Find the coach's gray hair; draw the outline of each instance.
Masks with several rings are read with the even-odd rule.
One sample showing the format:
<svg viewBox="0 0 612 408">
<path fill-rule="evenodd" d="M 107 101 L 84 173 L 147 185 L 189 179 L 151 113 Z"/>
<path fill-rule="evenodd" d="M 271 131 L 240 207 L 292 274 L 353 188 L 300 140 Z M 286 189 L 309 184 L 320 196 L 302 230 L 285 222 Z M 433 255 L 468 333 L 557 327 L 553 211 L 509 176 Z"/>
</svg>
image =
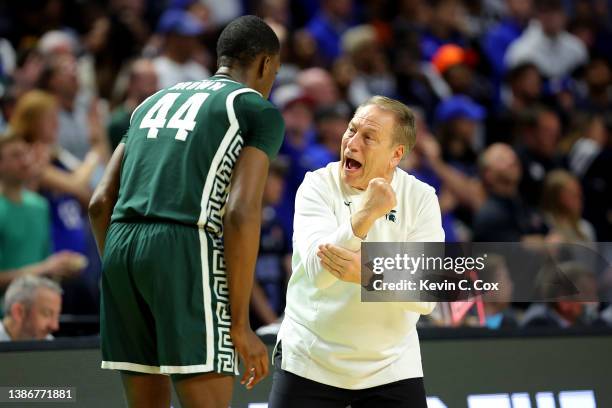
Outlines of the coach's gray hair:
<svg viewBox="0 0 612 408">
<path fill-rule="evenodd" d="M 409 153 L 414 147 L 416 143 L 416 134 L 415 115 L 413 111 L 401 102 L 391 98 L 376 95 L 372 97 L 360 105 L 357 110 L 370 105 L 374 105 L 384 110 L 392 112 L 395 116 L 395 122 L 396 124 L 393 139 L 394 143 L 404 145 L 406 148 L 405 154 Z"/>
<path fill-rule="evenodd" d="M 31 306 L 34 300 L 37 288 L 45 288 L 51 290 L 61 296 L 63 292 L 60 286 L 52 280 L 48 278 L 29 275 L 25 275 L 12 281 L 5 293 L 4 302 L 4 312 L 8 315 L 13 304 L 20 303 L 27 307 Z"/>
</svg>

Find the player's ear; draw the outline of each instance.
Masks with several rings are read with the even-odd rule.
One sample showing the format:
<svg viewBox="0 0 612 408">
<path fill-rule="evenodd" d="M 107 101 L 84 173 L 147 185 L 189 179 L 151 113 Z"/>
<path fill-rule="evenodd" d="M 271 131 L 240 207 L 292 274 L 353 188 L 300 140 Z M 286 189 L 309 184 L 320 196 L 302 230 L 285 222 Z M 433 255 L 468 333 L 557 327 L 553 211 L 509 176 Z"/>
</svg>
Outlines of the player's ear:
<svg viewBox="0 0 612 408">
<path fill-rule="evenodd" d="M 258 73 L 260 78 L 262 78 L 266 76 L 268 72 L 272 69 L 272 58 L 268 55 L 262 55 L 260 59 L 259 68 Z"/>
</svg>

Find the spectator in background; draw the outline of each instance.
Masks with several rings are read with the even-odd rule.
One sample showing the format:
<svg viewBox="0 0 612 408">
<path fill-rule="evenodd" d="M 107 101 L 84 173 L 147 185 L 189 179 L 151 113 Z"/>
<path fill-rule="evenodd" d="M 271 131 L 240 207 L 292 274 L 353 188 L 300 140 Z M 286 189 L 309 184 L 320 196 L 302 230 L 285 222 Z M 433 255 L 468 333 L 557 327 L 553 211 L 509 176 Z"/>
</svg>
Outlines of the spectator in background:
<svg viewBox="0 0 612 408">
<path fill-rule="evenodd" d="M 263 195 L 262 226 L 259 253 L 255 269 L 255 278 L 251 302 L 251 324 L 254 329 L 277 322 L 284 309 L 286 285 L 291 272 L 290 259 L 290 250 L 287 237 L 275 208 L 280 203 L 283 193 L 287 166 L 280 157 L 271 162 L 268 176 Z"/>
<path fill-rule="evenodd" d="M 608 113 L 603 119 L 603 127 L 597 143 L 600 143 L 600 151 L 595 154 L 582 178 L 582 185 L 584 190 L 585 204 L 585 218 L 590 221 L 595 228 L 597 237 L 599 241 L 609 242 L 612 241 L 612 179 L 610 176 L 612 172 L 612 115 Z"/>
<path fill-rule="evenodd" d="M 16 88 L 10 79 L 6 78 L 4 80 L 0 77 L 0 133 L 4 133 L 8 126 L 8 119 L 11 115 L 15 104 L 16 98 L 15 92 Z"/>
<path fill-rule="evenodd" d="M 76 73 L 77 80 L 82 90 L 90 97 L 97 93 L 96 80 L 96 74 L 92 55 L 84 51 L 81 43 L 75 33 L 68 30 L 51 30 L 42 35 L 37 44 L 36 49 L 45 60 L 60 57 L 64 55 L 75 59 Z"/>
<path fill-rule="evenodd" d="M 542 96 L 542 78 L 535 64 L 529 63 L 520 64 L 510 70 L 506 75 L 507 81 L 507 85 L 502 91 L 500 109 L 488 117 L 487 124 L 487 142 L 490 144 L 497 142 L 507 143 L 513 145 L 520 140 L 518 132 L 520 129 L 516 122 L 520 122 L 519 117 L 526 114 L 530 111 L 535 110 Z"/>
<path fill-rule="evenodd" d="M 62 146 L 57 146 L 58 134 L 58 120 L 59 108 L 57 100 L 47 93 L 39 90 L 34 90 L 25 94 L 18 100 L 10 121 L 10 129 L 24 140 L 31 145 L 34 158 L 34 172 L 31 187 L 60 192 L 74 196 L 83 205 L 88 203 L 91 196 L 91 186 L 96 183 L 92 178 L 101 161 L 100 155 L 97 150 L 93 149 L 88 152 L 84 161 L 80 162 L 69 154 Z"/>
<path fill-rule="evenodd" d="M 594 160 L 606 145 L 608 138 L 608 132 L 606 128 L 606 117 L 599 114 L 595 114 L 586 117 L 582 120 L 577 120 L 578 124 L 578 138 L 574 142 L 568 155 L 568 166 L 572 173 L 582 178 L 589 169 Z"/>
<path fill-rule="evenodd" d="M 511 69 L 507 75 L 508 88 L 502 97 L 502 103 L 505 109 L 511 112 L 520 112 L 529 109 L 533 109 L 542 96 L 542 77 L 536 65 L 529 62 L 518 65 Z"/>
<path fill-rule="evenodd" d="M 483 294 L 483 298 L 485 314 L 485 326 L 490 329 L 518 328 L 517 312 L 513 309 L 511 305 L 513 293 L 513 283 L 510 276 L 506 262 L 503 257 L 496 255 L 492 255 L 487 258 L 484 269 L 481 276 L 486 282 L 496 282 L 500 283 L 500 290 L 495 292 L 488 292 Z"/>
<path fill-rule="evenodd" d="M 540 295 L 545 299 L 555 299 L 546 303 L 534 303 L 526 310 L 521 326 L 526 327 L 555 327 L 560 328 L 589 326 L 597 318 L 596 314 L 589 311 L 597 308 L 597 282 L 592 272 L 577 262 L 564 262 L 542 270 L 537 278 L 536 287 L 543 291 Z M 562 274 L 577 290 L 576 294 L 563 293 L 565 288 L 551 284 L 558 274 Z"/>
<path fill-rule="evenodd" d="M 321 55 L 318 50 L 316 41 L 308 30 L 306 28 L 297 30 L 290 36 L 290 49 L 288 50 L 289 58 L 295 65 L 301 69 L 306 69 L 324 65 L 323 57 Z"/>
<path fill-rule="evenodd" d="M 341 52 L 341 36 L 349 27 L 351 23 L 353 0 L 322 0 L 319 12 L 311 19 L 306 28 L 312 36 L 317 44 L 317 47 L 324 60 L 325 66 L 331 66 L 334 60 L 340 56 Z"/>
<path fill-rule="evenodd" d="M 129 71 L 127 78 L 127 90 L 125 99 L 112 113 L 108 125 L 108 133 L 111 149 L 114 150 L 128 129 L 131 115 L 135 108 L 159 88 L 157 75 L 154 65 L 151 60 L 142 58 L 134 61 L 130 64 Z"/>
<path fill-rule="evenodd" d="M 109 100 L 115 83 L 125 61 L 137 56 L 146 42 L 150 33 L 150 29 L 145 19 L 146 3 L 140 0 L 134 1 L 113 0 L 108 2 L 106 12 L 99 15 L 92 23 L 89 30 L 85 34 L 83 38 L 83 46 L 88 52 L 95 70 L 95 93 L 102 98 Z"/>
<path fill-rule="evenodd" d="M 415 115 L 417 135 L 415 149 L 401 161 L 400 167 L 418 179 L 434 187 L 439 200 L 442 217 L 442 226 L 445 232 L 445 242 L 455 242 L 459 240 L 459 234 L 458 221 L 454 213 L 455 209 L 460 205 L 464 205 L 474 211 L 484 202 L 484 192 L 479 181 L 474 178 L 468 177 L 442 160 L 440 144 L 436 140 L 429 130 L 422 114 L 413 109 Z"/>
<path fill-rule="evenodd" d="M 563 242 L 574 243 L 578 242 L 587 243 L 592 243 L 596 240 L 595 231 L 592 225 L 582 217 L 583 206 L 582 189 L 578 180 L 575 176 L 564 170 L 558 169 L 552 171 L 547 174 L 543 184 L 542 199 L 542 203 L 541 208 L 549 228 L 551 232 L 559 235 Z"/>
<path fill-rule="evenodd" d="M 329 105 L 339 102 L 340 98 L 338 87 L 330 73 L 322 68 L 311 68 L 301 71 L 296 80 L 297 84 L 301 87 L 306 96 L 314 102 L 316 108 Z"/>
<path fill-rule="evenodd" d="M 490 82 L 487 78 L 480 75 L 473 69 L 477 58 L 473 51 L 464 49 L 454 44 L 447 44 L 438 48 L 432 59 L 432 64 L 435 69 L 431 80 L 437 82 L 444 82 L 435 86 L 439 89 L 441 99 L 445 99 L 452 95 L 461 95 L 468 96 L 481 104 L 489 105 L 492 101 L 492 91 Z"/>
<path fill-rule="evenodd" d="M 431 19 L 421 36 L 421 41 L 420 46 L 423 60 L 431 60 L 438 48 L 445 44 L 454 44 L 463 47 L 467 45 L 467 40 L 463 33 L 467 30 L 465 18 L 465 10 L 460 0 L 436 0 L 428 2 L 432 8 Z"/>
<path fill-rule="evenodd" d="M 487 148 L 481 155 L 479 159 L 480 175 L 488 197 L 484 204 L 475 215 L 473 226 L 473 242 L 518 242 L 522 240 L 533 238 L 541 238 L 546 231 L 544 223 L 540 216 L 525 204 L 519 194 L 518 189 L 521 178 L 521 169 L 519 161 L 515 153 L 510 146 L 500 143 L 496 143 Z"/>
<path fill-rule="evenodd" d="M 83 207 L 89 200 L 93 186 L 97 183 L 101 171 L 100 156 L 95 150 L 89 151 L 82 163 L 56 146 L 57 136 L 57 101 L 50 95 L 41 91 L 31 91 L 22 97 L 18 102 L 10 123 L 11 129 L 26 140 L 32 146 L 35 156 L 34 185 L 49 202 L 51 219 L 52 252 L 70 251 L 75 252 L 86 258 L 82 268 L 88 267 L 79 278 L 64 283 L 64 308 L 71 313 L 95 313 L 98 309 L 98 280 L 100 269 L 100 261 Z"/>
<path fill-rule="evenodd" d="M 90 99 L 81 89 L 78 78 L 76 60 L 71 54 L 64 54 L 51 57 L 47 60 L 40 79 L 40 88 L 52 94 L 57 100 L 59 107 L 59 120 L 58 139 L 59 145 L 78 160 L 84 160 L 90 149 L 95 148 L 105 161 L 109 154 L 106 135 L 102 126 L 98 104 Z"/>
<path fill-rule="evenodd" d="M 435 117 L 438 125 L 437 136 L 442 148 L 443 159 L 449 164 L 470 177 L 477 175 L 476 163 L 478 147 L 484 142 L 478 138 L 481 122 L 485 116 L 485 109 L 466 96 L 453 96 L 440 103 L 436 111 Z"/>
<path fill-rule="evenodd" d="M 15 134 L 6 134 L 0 138 L 0 294 L 15 279 L 25 275 L 49 275 L 57 278 L 70 277 L 79 272 L 83 268 L 86 261 L 81 255 L 70 251 L 61 251 L 51 256 L 51 236 L 49 218 L 49 206 L 43 197 L 25 188 L 32 176 L 32 159 L 28 144 Z"/>
<path fill-rule="evenodd" d="M 44 57 L 34 48 L 30 48 L 22 51 L 21 50 L 20 57 L 17 61 L 17 66 L 13 73 L 9 79 L 9 83 L 7 89 L 12 98 L 16 99 L 24 93 L 37 87 L 40 81 L 40 77 L 44 69 L 45 61 Z M 11 116 L 5 112 L 5 119 Z"/>
<path fill-rule="evenodd" d="M 309 168 L 304 152 L 314 143 L 313 114 L 313 100 L 303 92 L 299 85 L 289 84 L 278 88 L 274 93 L 272 100 L 281 112 L 285 123 L 285 136 L 279 153 L 289 159 L 289 168 L 285 177 L 286 183 L 282 200 L 278 208 L 280 218 L 288 236 L 292 236 L 294 199 L 297 190 Z"/>
<path fill-rule="evenodd" d="M 559 117 L 554 111 L 544 108 L 536 110 L 536 121 L 534 130 L 524 133 L 517 147 L 517 153 L 521 162 L 522 172 L 522 178 L 520 188 L 520 195 L 532 206 L 538 206 L 540 202 L 544 178 L 548 172 L 554 169 L 562 167 L 563 162 L 558 153 L 558 144 L 561 137 L 561 123 Z"/>
<path fill-rule="evenodd" d="M 158 25 L 158 32 L 164 35 L 164 41 L 162 54 L 153 60 L 158 78 L 159 89 L 169 87 L 179 82 L 196 81 L 208 78 L 210 74 L 207 68 L 194 60 L 194 52 L 197 48 L 199 36 L 205 32 L 202 22 L 185 10 L 171 9 L 164 12 L 160 18 Z"/>
<path fill-rule="evenodd" d="M 7 314 L 0 323 L 0 341 L 47 340 L 53 340 L 53 333 L 59 329 L 59 318 L 62 306 L 62 290 L 58 284 L 47 278 L 32 276 L 23 276 L 13 281 L 6 291 L 4 302 L 4 308 Z"/>
<path fill-rule="evenodd" d="M 204 5 L 209 9 L 211 22 L 218 27 L 222 27 L 234 19 L 244 14 L 243 5 L 244 7 L 244 2 L 240 0 L 225 0 L 221 1 L 217 0 L 197 0 L 205 4 Z M 183 2 L 189 3 L 189 0 L 174 0 L 175 4 Z"/>
<path fill-rule="evenodd" d="M 7 39 L 0 37 L 0 80 L 9 77 L 15 70 L 17 61 L 17 57 L 14 49 L 11 44 Z"/>
<path fill-rule="evenodd" d="M 532 13 L 532 0 L 506 0 L 506 14 L 501 21 L 489 29 L 482 39 L 482 48 L 492 68 L 495 82 L 499 86 L 505 73 L 506 69 L 504 62 L 504 57 L 509 46 L 517 39 L 521 36 L 531 17 Z"/>
<path fill-rule="evenodd" d="M 313 171 L 322 167 L 325 167 L 328 163 L 339 160 L 340 156 L 339 146 L 344 132 L 348 126 L 351 114 L 351 109 L 344 103 L 341 102 L 336 104 L 320 108 L 315 113 L 316 143 L 308 147 L 304 152 L 304 159 L 307 163 L 308 171 Z"/>
<path fill-rule="evenodd" d="M 548 79 L 559 78 L 569 75 L 574 70 L 586 62 L 588 57 L 585 45 L 575 36 L 565 30 L 567 17 L 561 0 L 536 0 L 536 19 L 531 21 L 528 27 L 518 39 L 510 45 L 505 57 L 506 67 L 512 68 L 522 63 L 531 62 L 535 64 L 540 72 Z"/>
<path fill-rule="evenodd" d="M 612 111 L 612 74 L 609 61 L 604 58 L 594 58 L 586 66 L 584 77 L 584 85 L 581 92 L 577 98 L 576 109 L 592 113 L 604 113 Z"/>
<path fill-rule="evenodd" d="M 361 25 L 349 29 L 342 35 L 341 42 L 343 52 L 347 55 L 356 71 L 348 88 L 348 99 L 353 106 L 357 106 L 375 95 L 382 95 L 392 97 L 396 96 L 396 80 L 390 69 L 390 64 L 377 38 L 375 28 L 370 25 Z"/>
</svg>

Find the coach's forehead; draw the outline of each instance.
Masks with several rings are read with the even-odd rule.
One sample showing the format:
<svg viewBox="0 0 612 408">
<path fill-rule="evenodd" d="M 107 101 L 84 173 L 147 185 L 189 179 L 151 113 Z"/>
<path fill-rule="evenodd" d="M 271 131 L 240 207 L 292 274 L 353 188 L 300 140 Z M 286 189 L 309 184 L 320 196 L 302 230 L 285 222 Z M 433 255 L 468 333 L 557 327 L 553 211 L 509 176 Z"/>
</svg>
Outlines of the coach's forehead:
<svg viewBox="0 0 612 408">
<path fill-rule="evenodd" d="M 371 129 L 380 133 L 384 133 L 387 131 L 391 131 L 394 125 L 395 118 L 392 112 L 382 109 L 375 105 L 368 105 L 358 109 L 350 122 L 355 126 Z"/>
</svg>

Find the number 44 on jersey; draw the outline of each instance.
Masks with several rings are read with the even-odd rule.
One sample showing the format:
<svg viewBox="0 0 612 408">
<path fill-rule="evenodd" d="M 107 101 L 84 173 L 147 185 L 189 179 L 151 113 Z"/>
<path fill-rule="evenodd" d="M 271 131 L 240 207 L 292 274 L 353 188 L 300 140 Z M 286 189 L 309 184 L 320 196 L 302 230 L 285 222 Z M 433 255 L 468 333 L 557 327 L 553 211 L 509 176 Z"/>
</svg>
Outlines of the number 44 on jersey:
<svg viewBox="0 0 612 408">
<path fill-rule="evenodd" d="M 147 138 L 152 139 L 156 139 L 160 128 L 176 129 L 175 140 L 185 141 L 188 135 L 195 127 L 196 123 L 195 119 L 201 106 L 210 94 L 205 92 L 200 92 L 192 95 L 179 107 L 169 120 L 167 120 L 168 113 L 172 108 L 181 93 L 167 93 L 156 102 L 146 113 L 140 124 L 140 129 L 148 129 Z"/>
</svg>

